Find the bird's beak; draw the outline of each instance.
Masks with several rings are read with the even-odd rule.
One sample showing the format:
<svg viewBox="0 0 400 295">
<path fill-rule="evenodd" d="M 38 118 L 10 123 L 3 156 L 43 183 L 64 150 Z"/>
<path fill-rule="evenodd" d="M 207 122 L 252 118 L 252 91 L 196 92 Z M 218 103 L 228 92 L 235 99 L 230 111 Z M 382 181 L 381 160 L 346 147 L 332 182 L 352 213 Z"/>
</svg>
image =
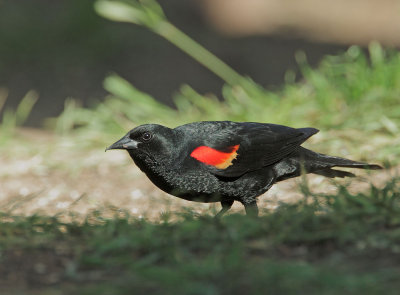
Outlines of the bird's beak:
<svg viewBox="0 0 400 295">
<path fill-rule="evenodd" d="M 115 149 L 124 149 L 128 150 L 132 149 L 136 149 L 137 147 L 138 142 L 129 138 L 130 137 L 124 137 L 122 138 L 105 149 L 105 151 Z"/>
</svg>

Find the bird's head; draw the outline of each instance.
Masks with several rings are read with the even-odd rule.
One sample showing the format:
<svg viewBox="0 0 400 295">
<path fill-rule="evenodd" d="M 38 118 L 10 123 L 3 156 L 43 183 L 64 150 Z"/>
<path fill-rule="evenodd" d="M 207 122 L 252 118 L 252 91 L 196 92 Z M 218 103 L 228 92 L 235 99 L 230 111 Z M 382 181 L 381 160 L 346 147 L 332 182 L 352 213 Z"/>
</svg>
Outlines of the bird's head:
<svg viewBox="0 0 400 295">
<path fill-rule="evenodd" d="M 175 134 L 173 130 L 165 126 L 154 124 L 144 124 L 146 125 L 141 125 L 131 130 L 119 140 L 107 148 L 105 150 L 120 149 L 127 150 L 133 159 L 147 158 L 156 161 L 162 158 L 170 158 L 175 150 Z"/>
</svg>

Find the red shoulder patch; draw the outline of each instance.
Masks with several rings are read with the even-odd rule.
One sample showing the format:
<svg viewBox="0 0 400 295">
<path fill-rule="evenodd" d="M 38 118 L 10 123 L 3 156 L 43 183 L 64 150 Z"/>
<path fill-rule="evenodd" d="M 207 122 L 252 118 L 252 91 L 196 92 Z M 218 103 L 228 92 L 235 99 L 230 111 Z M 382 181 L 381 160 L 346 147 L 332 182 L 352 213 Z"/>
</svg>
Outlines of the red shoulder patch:
<svg viewBox="0 0 400 295">
<path fill-rule="evenodd" d="M 216 150 L 207 146 L 200 146 L 193 150 L 190 156 L 203 163 L 209 165 L 213 166 L 219 169 L 225 169 L 232 165 L 232 161 L 237 158 L 237 150 L 239 149 L 239 145 L 235 145 L 227 148 L 223 151 Z"/>
</svg>

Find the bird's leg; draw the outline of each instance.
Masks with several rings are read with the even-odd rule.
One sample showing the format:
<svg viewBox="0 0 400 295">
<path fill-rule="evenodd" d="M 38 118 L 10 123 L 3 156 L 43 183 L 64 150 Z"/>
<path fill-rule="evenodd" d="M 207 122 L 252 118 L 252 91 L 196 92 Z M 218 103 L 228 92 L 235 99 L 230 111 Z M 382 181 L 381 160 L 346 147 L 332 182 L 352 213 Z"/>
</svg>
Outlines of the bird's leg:
<svg viewBox="0 0 400 295">
<path fill-rule="evenodd" d="M 248 202 L 243 203 L 243 204 L 245 208 L 246 214 L 247 216 L 258 217 L 258 212 L 259 212 L 256 200 L 252 200 L 254 201 Z"/>
<path fill-rule="evenodd" d="M 221 217 L 224 213 L 230 209 L 234 202 L 233 200 L 224 200 L 226 201 L 221 201 L 222 208 L 215 216 L 215 218 L 217 218 Z"/>
</svg>

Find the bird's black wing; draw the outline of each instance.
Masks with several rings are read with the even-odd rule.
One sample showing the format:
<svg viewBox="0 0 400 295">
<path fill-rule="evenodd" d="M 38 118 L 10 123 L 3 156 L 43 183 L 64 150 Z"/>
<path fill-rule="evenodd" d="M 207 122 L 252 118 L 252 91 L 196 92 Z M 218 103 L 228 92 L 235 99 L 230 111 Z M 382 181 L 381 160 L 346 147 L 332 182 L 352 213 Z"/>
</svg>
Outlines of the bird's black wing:
<svg viewBox="0 0 400 295">
<path fill-rule="evenodd" d="M 297 129 L 275 124 L 249 123 L 237 123 L 232 125 L 227 125 L 207 135 L 204 146 L 200 149 L 193 151 L 191 155 L 201 161 L 206 169 L 216 175 L 224 177 L 237 177 L 249 171 L 254 171 L 266 166 L 272 165 L 287 156 L 295 150 L 309 137 L 318 132 L 316 128 L 303 128 Z M 219 165 L 217 160 L 210 159 L 208 162 L 208 155 L 220 155 L 213 151 L 223 152 L 220 163 Z M 210 151 L 206 150 L 209 146 Z"/>
</svg>

